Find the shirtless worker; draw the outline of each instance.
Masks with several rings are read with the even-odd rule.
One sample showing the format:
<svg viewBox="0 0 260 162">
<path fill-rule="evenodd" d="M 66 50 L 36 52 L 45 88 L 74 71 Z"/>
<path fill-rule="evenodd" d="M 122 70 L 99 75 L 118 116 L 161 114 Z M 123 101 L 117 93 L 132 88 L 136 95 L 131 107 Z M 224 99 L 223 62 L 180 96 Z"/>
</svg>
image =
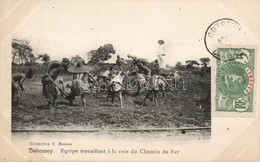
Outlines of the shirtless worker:
<svg viewBox="0 0 260 162">
<path fill-rule="evenodd" d="M 28 79 L 32 78 L 33 74 L 33 70 L 32 69 L 28 69 L 26 72 L 27 73 L 14 73 L 12 76 L 12 102 L 14 101 L 14 97 L 16 94 L 17 98 L 17 104 L 19 101 L 19 97 L 21 92 L 23 93 L 25 91 L 23 86 L 23 82 L 28 78 Z"/>
<path fill-rule="evenodd" d="M 70 62 L 68 58 L 63 58 L 62 62 L 56 61 L 51 61 L 48 65 L 46 75 L 45 74 L 42 78 L 43 92 L 43 94 L 47 100 L 48 104 L 49 105 L 47 105 L 50 110 L 51 106 L 54 106 L 55 102 L 55 101 L 57 98 L 57 90 L 54 83 L 60 73 L 62 69 L 67 69 L 70 64 Z"/>
<path fill-rule="evenodd" d="M 138 87 L 136 95 L 139 95 L 140 93 L 141 87 L 148 81 L 151 76 L 151 71 L 148 67 L 143 65 L 143 63 L 138 63 L 140 64 L 137 64 L 138 71 L 137 78 L 138 82 L 137 87 Z"/>
</svg>

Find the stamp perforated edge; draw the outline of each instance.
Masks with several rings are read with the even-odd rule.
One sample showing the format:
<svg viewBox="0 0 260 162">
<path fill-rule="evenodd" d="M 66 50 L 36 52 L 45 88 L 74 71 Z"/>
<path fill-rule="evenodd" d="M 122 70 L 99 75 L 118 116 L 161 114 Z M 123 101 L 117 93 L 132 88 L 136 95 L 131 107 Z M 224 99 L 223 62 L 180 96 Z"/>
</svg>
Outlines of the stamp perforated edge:
<svg viewBox="0 0 260 162">
<path fill-rule="evenodd" d="M 258 62 L 257 58 L 258 54 L 258 48 L 260 48 L 256 45 L 215 45 L 213 46 L 215 49 L 220 48 L 248 48 L 255 49 L 254 66 L 254 80 L 253 99 L 253 111 L 251 112 L 219 112 L 215 111 L 215 106 L 216 88 L 216 82 L 215 80 L 216 76 L 217 64 L 215 58 L 212 58 L 212 62 L 211 75 L 211 117 L 236 117 L 251 118 L 255 118 L 257 113 L 259 113 L 259 111 L 256 106 L 257 106 L 257 102 L 258 80 Z"/>
</svg>

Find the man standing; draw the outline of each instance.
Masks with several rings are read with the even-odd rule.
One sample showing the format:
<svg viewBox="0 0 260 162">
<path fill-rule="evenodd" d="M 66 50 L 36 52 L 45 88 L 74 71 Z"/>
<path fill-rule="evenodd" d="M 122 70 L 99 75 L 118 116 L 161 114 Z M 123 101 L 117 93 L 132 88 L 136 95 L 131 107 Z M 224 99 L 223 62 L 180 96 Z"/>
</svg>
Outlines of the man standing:
<svg viewBox="0 0 260 162">
<path fill-rule="evenodd" d="M 166 61 L 166 56 L 164 42 L 163 40 L 158 40 L 158 44 L 159 44 L 157 57 L 158 57 L 159 68 L 164 69 L 166 69 L 166 64 L 165 59 Z"/>
<path fill-rule="evenodd" d="M 124 62 L 124 61 L 118 54 L 117 56 L 116 65 L 118 65 L 119 69 L 121 69 L 121 67 Z"/>
<path fill-rule="evenodd" d="M 47 100 L 48 104 L 48 108 L 51 109 L 51 103 L 53 107 L 55 102 L 55 101 L 57 98 L 57 90 L 54 83 L 62 69 L 67 69 L 68 65 L 69 67 L 70 62 L 68 58 L 63 58 L 62 62 L 56 61 L 51 61 L 48 66 L 47 70 L 46 75 L 45 74 L 42 78 L 43 92 L 43 94 Z"/>
</svg>

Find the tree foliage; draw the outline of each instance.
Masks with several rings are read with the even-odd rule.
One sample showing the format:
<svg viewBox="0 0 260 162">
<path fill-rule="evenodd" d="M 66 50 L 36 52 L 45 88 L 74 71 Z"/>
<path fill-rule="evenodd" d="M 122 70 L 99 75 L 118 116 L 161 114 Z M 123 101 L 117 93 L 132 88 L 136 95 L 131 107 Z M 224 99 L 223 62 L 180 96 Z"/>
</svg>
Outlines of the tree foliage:
<svg viewBox="0 0 260 162">
<path fill-rule="evenodd" d="M 85 60 L 78 55 L 75 55 L 75 56 L 71 58 L 70 63 L 71 61 L 71 65 L 77 66 L 75 65 L 79 62 L 83 62 L 85 65 Z"/>
<path fill-rule="evenodd" d="M 179 61 L 178 61 L 175 66 L 177 68 L 178 68 L 182 67 L 182 63 Z"/>
<path fill-rule="evenodd" d="M 49 62 L 51 60 L 49 55 L 45 53 L 43 54 L 39 54 L 38 59 L 42 59 L 40 60 L 44 62 Z"/>
<path fill-rule="evenodd" d="M 193 60 L 188 60 L 184 62 L 188 65 L 189 64 L 193 66 L 194 65 L 201 65 L 197 62 L 199 61 Z"/>
<path fill-rule="evenodd" d="M 188 60 L 184 62 L 186 63 L 186 69 L 190 70 L 194 69 L 194 65 L 201 65 L 197 62 L 199 61 L 193 60 Z"/>
<path fill-rule="evenodd" d="M 43 63 L 41 67 L 41 72 L 46 72 L 48 65 L 50 61 L 51 60 L 49 55 L 45 53 L 43 54 L 39 54 L 38 59 L 42 59 L 41 60 Z"/>
<path fill-rule="evenodd" d="M 201 65 L 205 66 L 206 68 L 208 64 L 209 64 L 210 60 L 207 56 L 206 58 L 202 58 L 200 59 Z"/>
<path fill-rule="evenodd" d="M 87 53 L 89 59 L 89 63 L 91 64 L 95 64 L 103 62 L 111 58 L 113 53 L 114 55 L 116 51 L 115 50 L 112 44 L 106 44 L 102 46 L 101 45 L 98 49 L 94 50 L 91 50 L 91 51 Z"/>
<path fill-rule="evenodd" d="M 12 42 L 12 62 L 15 63 L 19 64 L 30 63 L 35 63 L 36 59 L 33 53 L 32 54 L 33 49 L 32 48 L 27 40 L 23 40 L 13 39 Z"/>
</svg>

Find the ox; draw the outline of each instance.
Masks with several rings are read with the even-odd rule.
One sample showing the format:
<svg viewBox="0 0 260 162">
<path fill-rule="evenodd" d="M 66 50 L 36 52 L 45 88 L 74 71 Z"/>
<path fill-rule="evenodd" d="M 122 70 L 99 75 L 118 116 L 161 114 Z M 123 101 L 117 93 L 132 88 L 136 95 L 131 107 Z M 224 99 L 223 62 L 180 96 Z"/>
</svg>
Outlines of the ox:
<svg viewBox="0 0 260 162">
<path fill-rule="evenodd" d="M 229 87 L 238 86 L 242 84 L 244 80 L 242 76 L 234 75 L 235 74 L 231 75 L 226 75 L 225 78 L 225 83 L 227 87 Z"/>
</svg>

